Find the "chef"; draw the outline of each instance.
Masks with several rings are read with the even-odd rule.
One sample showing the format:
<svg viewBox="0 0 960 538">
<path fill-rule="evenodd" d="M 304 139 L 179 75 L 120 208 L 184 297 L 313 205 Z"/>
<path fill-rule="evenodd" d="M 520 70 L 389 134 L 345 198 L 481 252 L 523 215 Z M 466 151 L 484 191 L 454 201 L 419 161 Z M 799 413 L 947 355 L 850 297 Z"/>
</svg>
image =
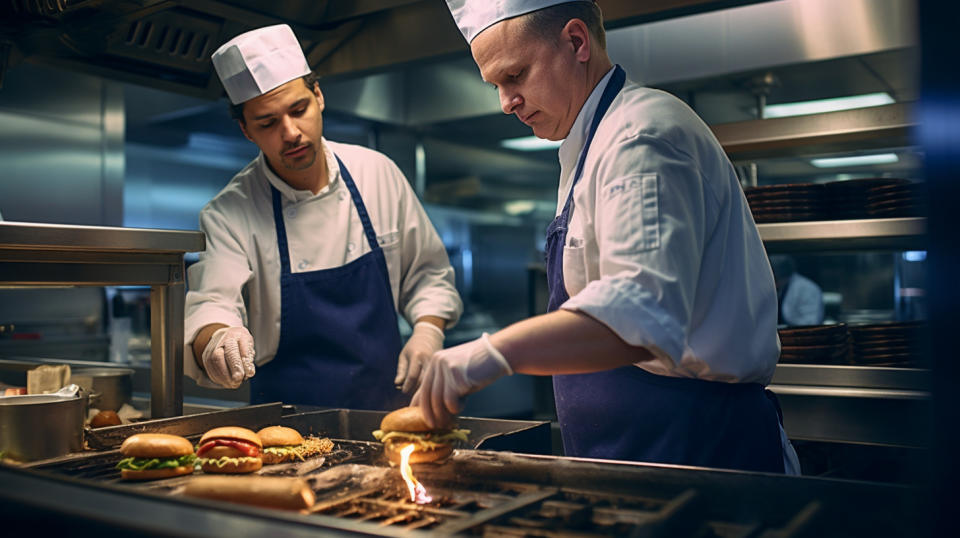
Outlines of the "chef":
<svg viewBox="0 0 960 538">
<path fill-rule="evenodd" d="M 284 24 L 249 31 L 220 46 L 211 59 L 230 100 L 232 113 L 244 135 L 261 150 L 200 212 L 200 228 L 208 242 L 197 263 L 190 267 L 185 317 L 185 372 L 203 385 L 235 388 L 248 378 L 253 403 L 274 401 L 365 409 L 393 409 L 409 400 L 397 387 L 412 393 L 423 360 L 442 347 L 445 328 L 456 322 L 463 308 L 444 246 L 402 173 L 388 157 L 363 147 L 329 141 L 321 136 L 324 98 L 292 30 Z M 398 326 L 398 310 L 414 328 L 403 346 Z"/>
<path fill-rule="evenodd" d="M 683 103 L 668 94 L 636 85 L 606 55 L 601 11 L 593 1 L 521 0 L 447 0 L 448 7 L 469 44 L 483 79 L 497 88 L 503 113 L 514 114 L 540 138 L 563 141 L 558 153 L 561 167 L 556 218 L 547 230 L 546 263 L 549 288 L 549 313 L 521 321 L 491 335 L 434 353 L 413 399 L 434 425 L 460 410 L 463 397 L 512 372 L 554 376 L 555 398 L 566 456 L 620 459 L 773 472 L 797 473 L 796 458 L 780 424 L 775 397 L 765 389 L 778 360 L 777 299 L 771 267 L 732 166 L 708 127 Z"/>
<path fill-rule="evenodd" d="M 798 326 L 820 325 L 824 318 L 824 307 L 822 290 L 815 282 L 797 272 L 796 263 L 792 256 L 782 254 L 770 256 L 770 261 L 774 276 L 779 302 L 779 321 L 780 325 Z"/>
</svg>

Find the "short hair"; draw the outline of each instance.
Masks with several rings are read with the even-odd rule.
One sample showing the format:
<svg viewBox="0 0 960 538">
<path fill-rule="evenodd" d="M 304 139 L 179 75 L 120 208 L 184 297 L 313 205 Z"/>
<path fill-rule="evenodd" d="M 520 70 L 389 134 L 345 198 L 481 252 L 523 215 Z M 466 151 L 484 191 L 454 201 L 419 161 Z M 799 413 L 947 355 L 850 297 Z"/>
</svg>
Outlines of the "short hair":
<svg viewBox="0 0 960 538">
<path fill-rule="evenodd" d="M 560 4 L 529 13 L 523 19 L 523 30 L 537 34 L 541 38 L 549 40 L 555 39 L 560 30 L 572 19 L 580 19 L 585 23 L 593 38 L 597 40 L 602 49 L 606 48 L 605 30 L 603 24 L 602 12 L 596 2 L 587 2 L 579 1 Z"/>
<path fill-rule="evenodd" d="M 231 118 L 245 125 L 245 119 L 243 113 L 245 102 L 237 104 L 230 103 L 229 110 Z M 312 90 L 319 80 L 319 76 L 312 71 L 302 77 L 301 77 L 308 89 Z"/>
</svg>

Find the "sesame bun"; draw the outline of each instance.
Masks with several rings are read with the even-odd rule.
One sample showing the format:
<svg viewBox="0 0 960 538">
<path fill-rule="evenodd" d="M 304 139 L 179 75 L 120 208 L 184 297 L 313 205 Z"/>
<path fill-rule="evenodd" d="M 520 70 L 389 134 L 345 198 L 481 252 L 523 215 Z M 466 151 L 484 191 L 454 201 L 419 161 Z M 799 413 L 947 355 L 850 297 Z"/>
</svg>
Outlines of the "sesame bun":
<svg viewBox="0 0 960 538">
<path fill-rule="evenodd" d="M 304 443 L 304 439 L 298 431 L 292 428 L 281 426 L 271 426 L 261 429 L 256 433 L 262 442 L 262 447 L 283 446 L 298 445 Z"/>
<path fill-rule="evenodd" d="M 225 439 L 235 439 L 248 442 L 253 444 L 262 449 L 262 443 L 259 437 L 251 430 L 241 427 L 227 426 L 229 427 L 221 427 L 212 429 L 206 432 L 202 437 L 199 444 L 202 445 L 211 440 L 220 438 Z"/>
<path fill-rule="evenodd" d="M 127 438 L 121 445 L 121 452 L 125 457 L 144 458 L 168 458 L 184 456 L 193 453 L 194 449 L 190 441 L 180 436 L 165 434 L 140 433 Z"/>
</svg>

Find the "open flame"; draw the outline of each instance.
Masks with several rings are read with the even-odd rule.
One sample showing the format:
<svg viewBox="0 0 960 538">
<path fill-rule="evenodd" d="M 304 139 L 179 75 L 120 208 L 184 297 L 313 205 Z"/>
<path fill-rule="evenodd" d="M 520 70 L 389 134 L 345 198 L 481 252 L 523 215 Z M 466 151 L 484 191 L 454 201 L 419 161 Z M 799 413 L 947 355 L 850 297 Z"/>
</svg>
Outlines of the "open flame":
<svg viewBox="0 0 960 538">
<path fill-rule="evenodd" d="M 411 501 L 420 504 L 426 504 L 432 502 L 432 497 L 428 495 L 425 488 L 413 475 L 409 460 L 411 453 L 415 450 L 415 445 L 410 444 L 401 449 L 400 472 L 409 490 Z"/>
</svg>

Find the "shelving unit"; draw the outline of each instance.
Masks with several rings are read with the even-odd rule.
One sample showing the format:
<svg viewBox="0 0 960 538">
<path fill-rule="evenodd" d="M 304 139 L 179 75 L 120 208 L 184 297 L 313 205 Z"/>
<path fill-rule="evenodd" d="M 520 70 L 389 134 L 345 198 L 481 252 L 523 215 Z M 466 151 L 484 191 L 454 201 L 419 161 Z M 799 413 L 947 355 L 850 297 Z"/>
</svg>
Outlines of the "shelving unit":
<svg viewBox="0 0 960 538">
<path fill-rule="evenodd" d="M 785 426 L 789 437 L 795 439 L 923 448 L 929 435 L 931 371 L 922 369 L 793 364 L 777 365 L 770 389 L 777 394 L 783 409 Z M 795 117 L 756 120 L 711 126 L 712 130 L 731 159 L 737 161 L 883 148 L 911 146 L 910 134 L 915 125 L 910 102 L 889 105 Z M 920 250 L 927 247 L 927 222 L 925 218 L 887 218 L 879 219 L 771 223 L 757 225 L 768 253 L 791 253 Z"/>
<path fill-rule="evenodd" d="M 23 286 L 79 286 L 142 285 L 151 287 L 151 417 L 181 416 L 183 403 L 183 367 L 185 279 L 183 257 L 185 253 L 205 250 L 205 237 L 199 232 L 89 226 L 70 226 L 43 224 L 0 222 L 0 285 Z"/>
</svg>

